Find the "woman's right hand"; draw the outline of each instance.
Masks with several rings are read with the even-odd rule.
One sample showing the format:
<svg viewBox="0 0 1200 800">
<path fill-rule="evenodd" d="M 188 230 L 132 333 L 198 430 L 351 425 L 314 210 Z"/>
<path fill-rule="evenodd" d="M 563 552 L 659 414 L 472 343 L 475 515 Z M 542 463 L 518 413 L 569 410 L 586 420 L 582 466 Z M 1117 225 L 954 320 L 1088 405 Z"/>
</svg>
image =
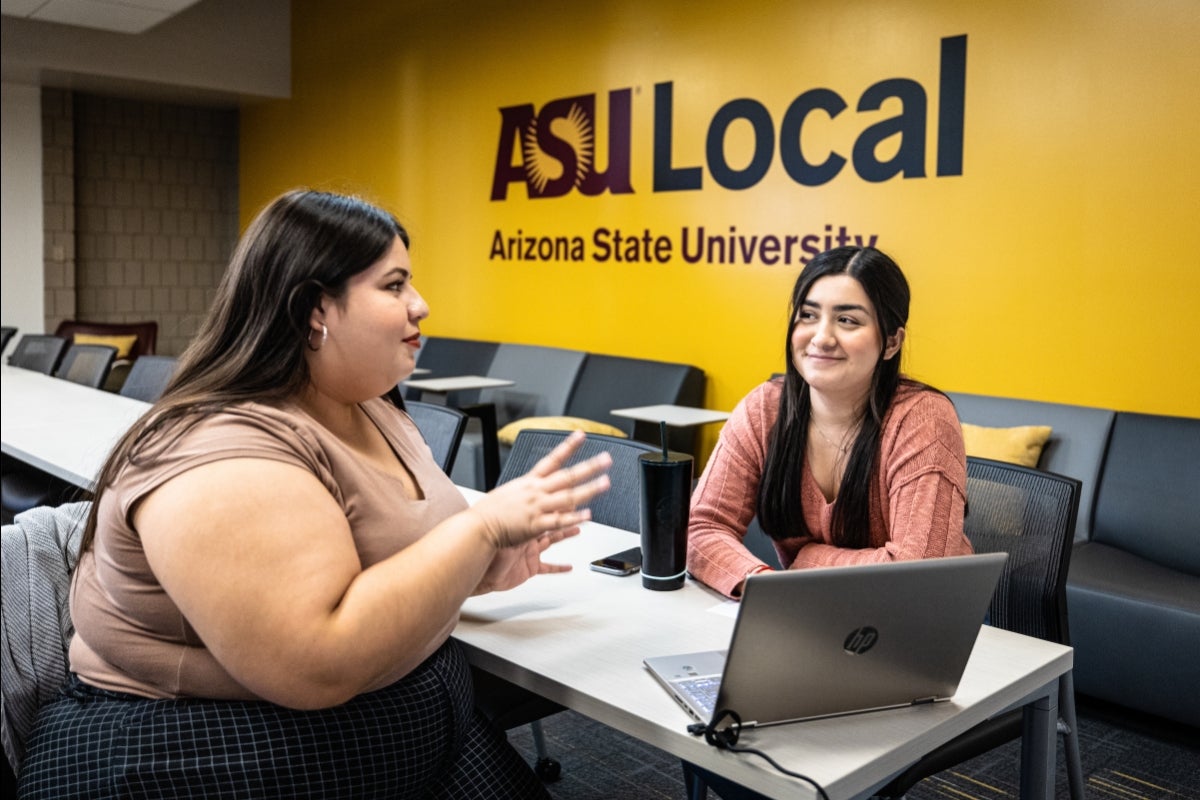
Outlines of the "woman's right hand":
<svg viewBox="0 0 1200 800">
<path fill-rule="evenodd" d="M 475 513 L 482 521 L 485 538 L 497 549 L 515 546 L 548 532 L 572 532 L 575 527 L 590 518 L 590 510 L 578 508 L 609 488 L 609 480 L 606 472 L 611 463 L 611 456 L 605 452 L 570 467 L 563 466 L 586 438 L 582 432 L 575 431 L 524 475 L 493 490 L 477 501 L 467 513 Z"/>
</svg>

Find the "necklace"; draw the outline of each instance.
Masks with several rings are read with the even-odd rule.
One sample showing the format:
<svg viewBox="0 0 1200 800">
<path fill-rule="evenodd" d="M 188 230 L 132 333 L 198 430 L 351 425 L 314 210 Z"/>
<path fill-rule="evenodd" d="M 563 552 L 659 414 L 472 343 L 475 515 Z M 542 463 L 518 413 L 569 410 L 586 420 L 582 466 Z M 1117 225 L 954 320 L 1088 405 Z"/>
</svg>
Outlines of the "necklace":
<svg viewBox="0 0 1200 800">
<path fill-rule="evenodd" d="M 822 439 L 823 439 L 843 457 L 849 453 L 851 445 L 844 443 L 854 429 L 848 430 L 846 436 L 844 436 L 841 444 L 837 443 L 830 437 L 825 432 L 814 420 L 810 420 L 810 424 L 817 432 Z"/>
</svg>

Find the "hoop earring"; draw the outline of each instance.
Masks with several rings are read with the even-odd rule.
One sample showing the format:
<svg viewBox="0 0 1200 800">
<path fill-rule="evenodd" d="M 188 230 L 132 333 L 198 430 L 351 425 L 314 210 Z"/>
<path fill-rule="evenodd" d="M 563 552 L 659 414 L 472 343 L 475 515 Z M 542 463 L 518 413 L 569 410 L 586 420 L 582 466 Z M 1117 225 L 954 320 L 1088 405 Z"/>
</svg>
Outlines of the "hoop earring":
<svg viewBox="0 0 1200 800">
<path fill-rule="evenodd" d="M 323 347 L 327 340 L 328 333 L 326 325 L 322 323 L 321 328 L 322 334 L 320 346 L 314 347 L 312 344 L 312 335 L 315 331 L 315 329 L 310 329 L 309 333 L 306 339 L 306 344 L 310 351 L 317 352 Z"/>
</svg>

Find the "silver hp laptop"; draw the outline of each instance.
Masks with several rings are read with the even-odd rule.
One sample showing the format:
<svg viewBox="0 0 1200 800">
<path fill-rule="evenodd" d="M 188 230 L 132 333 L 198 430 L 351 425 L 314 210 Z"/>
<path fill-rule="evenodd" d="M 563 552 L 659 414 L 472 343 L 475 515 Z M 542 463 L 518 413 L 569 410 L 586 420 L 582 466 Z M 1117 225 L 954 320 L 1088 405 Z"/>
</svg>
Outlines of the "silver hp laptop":
<svg viewBox="0 0 1200 800">
<path fill-rule="evenodd" d="M 933 559 L 767 573 L 748 577 L 729 650 L 646 658 L 643 663 L 693 717 L 707 724 L 718 709 L 735 711 L 745 726 L 773 724 L 944 700 L 955 694 L 1007 556 L 1003 552 Z"/>
</svg>

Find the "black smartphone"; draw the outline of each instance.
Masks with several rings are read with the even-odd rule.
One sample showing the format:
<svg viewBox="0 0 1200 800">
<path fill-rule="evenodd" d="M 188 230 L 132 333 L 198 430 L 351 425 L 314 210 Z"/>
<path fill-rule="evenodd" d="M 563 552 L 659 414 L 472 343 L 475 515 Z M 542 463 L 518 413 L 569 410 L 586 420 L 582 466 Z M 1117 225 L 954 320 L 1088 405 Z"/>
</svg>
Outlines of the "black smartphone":
<svg viewBox="0 0 1200 800">
<path fill-rule="evenodd" d="M 641 565 L 641 552 L 640 547 L 635 547 L 591 562 L 590 567 L 596 571 L 619 576 L 631 575 L 639 570 Z"/>
</svg>

